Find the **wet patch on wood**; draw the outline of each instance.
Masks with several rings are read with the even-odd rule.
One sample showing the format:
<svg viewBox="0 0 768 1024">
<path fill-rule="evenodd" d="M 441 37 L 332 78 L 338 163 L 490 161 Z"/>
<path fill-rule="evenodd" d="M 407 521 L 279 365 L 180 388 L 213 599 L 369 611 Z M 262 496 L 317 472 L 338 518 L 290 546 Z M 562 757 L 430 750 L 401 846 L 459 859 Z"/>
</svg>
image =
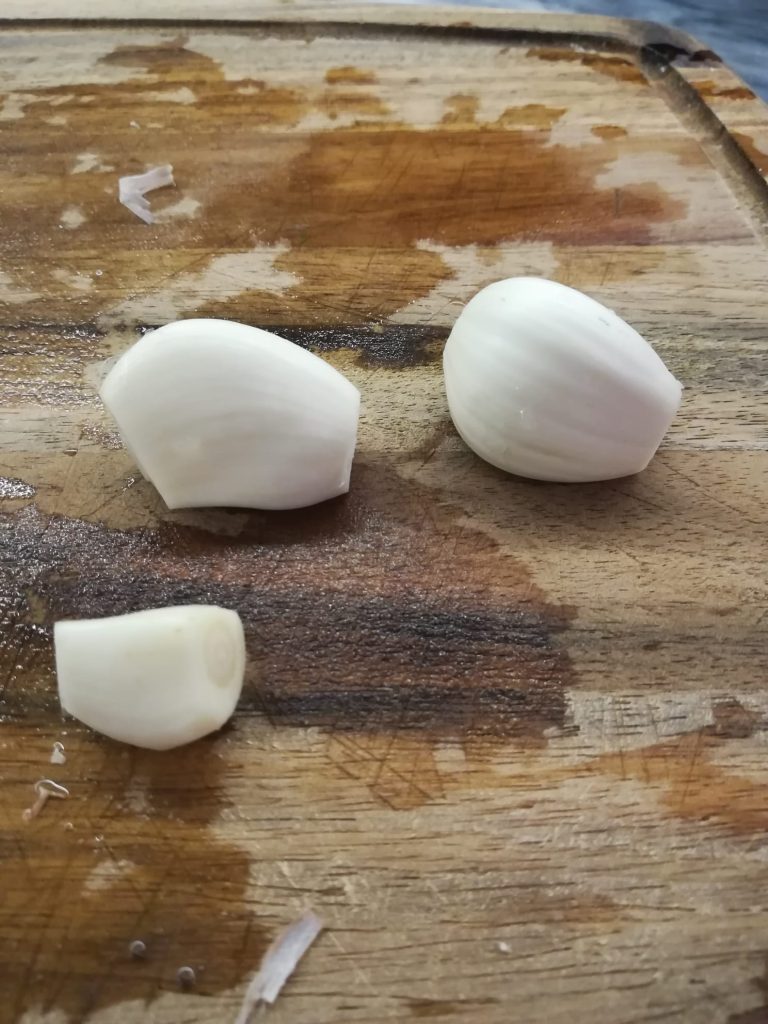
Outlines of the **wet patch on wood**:
<svg viewBox="0 0 768 1024">
<path fill-rule="evenodd" d="M 427 326 L 387 323 L 380 325 L 365 325 L 357 327 L 342 325 L 331 328 L 321 327 L 317 328 L 280 326 L 275 328 L 284 337 L 301 346 L 319 354 L 347 350 L 355 355 L 357 365 L 366 368 L 408 369 L 430 365 L 440 360 L 448 330 L 444 328 L 431 328 Z"/>
<path fill-rule="evenodd" d="M 132 999 L 149 1003 L 163 991 L 177 990 L 178 967 L 191 963 L 197 973 L 195 992 L 202 997 L 230 990 L 254 970 L 269 939 L 246 899 L 251 860 L 242 849 L 215 838 L 208 827 L 229 803 L 223 796 L 223 761 L 214 753 L 215 741 L 205 741 L 178 751 L 155 754 L 88 738 L 76 724 L 66 729 L 67 764 L 57 775 L 70 788 L 70 798 L 53 806 L 19 835 L 16 817 L 36 776 L 29 739 L 24 743 L 25 763 L 4 765 L 14 785 L 6 784 L 0 838 L 4 875 L 4 941 L 0 950 L 0 971 L 8 1019 L 21 1019 L 26 1012 L 59 1011 L 64 1021 L 79 1022 L 100 1009 Z M 147 952 L 140 959 L 130 956 L 129 945 L 137 939 L 144 943 Z M 31 740 L 40 746 L 38 761 L 42 767 L 50 747 Z M 29 928 L 30 913 L 46 927 Z"/>
<path fill-rule="evenodd" d="M 277 515 L 251 513 L 237 537 L 218 536 L 169 521 L 144 531 L 119 531 L 59 516 L 43 517 L 29 506 L 11 520 L 11 543 L 20 575 L 34 592 L 45 595 L 49 623 L 61 617 L 100 616 L 142 607 L 207 600 L 239 610 L 249 639 L 250 675 L 242 707 L 267 715 L 271 722 L 355 731 L 419 731 L 439 735 L 541 736 L 544 730 L 566 723 L 566 690 L 577 684 L 568 656 L 558 639 L 574 612 L 551 602 L 535 584 L 526 566 L 481 533 L 459 522 L 470 512 L 435 504 L 433 497 L 383 464 L 357 466 L 349 498 L 304 511 Z M 38 625 L 30 635 L 23 606 L 18 606 L 14 633 L 27 648 L 28 668 L 38 682 L 30 687 L 25 705 L 29 713 L 53 711 L 48 631 Z M 27 673 L 8 666 L 9 694 L 17 691 Z M 110 514 L 120 520 L 119 502 Z M 41 658 L 50 668 L 41 673 Z"/>
</svg>

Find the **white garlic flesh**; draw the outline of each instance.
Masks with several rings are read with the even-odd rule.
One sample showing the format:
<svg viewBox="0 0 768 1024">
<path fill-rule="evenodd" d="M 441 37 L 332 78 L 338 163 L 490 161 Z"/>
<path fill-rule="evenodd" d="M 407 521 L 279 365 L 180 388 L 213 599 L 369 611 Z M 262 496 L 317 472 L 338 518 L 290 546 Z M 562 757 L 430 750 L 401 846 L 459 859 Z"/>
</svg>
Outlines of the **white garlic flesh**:
<svg viewBox="0 0 768 1024">
<path fill-rule="evenodd" d="M 191 605 L 153 609 L 99 619 L 60 621 L 54 625 L 54 645 L 60 702 L 64 710 L 88 726 L 118 741 L 161 751 L 186 744 L 220 728 L 231 717 L 241 693 L 245 666 L 245 641 L 239 614 L 217 606 Z"/>
<path fill-rule="evenodd" d="M 102 383 L 101 398 L 116 421 L 126 448 L 171 509 L 206 506 L 229 506 L 268 509 L 289 509 L 311 505 L 348 492 L 356 439 L 360 400 L 359 391 L 340 373 L 317 356 L 272 333 L 230 321 L 195 319 L 171 323 L 145 335 L 121 357 Z"/>
<path fill-rule="evenodd" d="M 565 482 L 597 481 L 627 476 L 645 469 L 678 411 L 682 387 L 644 338 L 608 308 L 573 288 L 541 278 L 519 277 L 500 281 L 483 289 L 469 301 L 456 322 L 444 350 L 445 383 L 450 414 L 461 437 L 481 458 L 508 472 L 535 479 Z"/>
</svg>

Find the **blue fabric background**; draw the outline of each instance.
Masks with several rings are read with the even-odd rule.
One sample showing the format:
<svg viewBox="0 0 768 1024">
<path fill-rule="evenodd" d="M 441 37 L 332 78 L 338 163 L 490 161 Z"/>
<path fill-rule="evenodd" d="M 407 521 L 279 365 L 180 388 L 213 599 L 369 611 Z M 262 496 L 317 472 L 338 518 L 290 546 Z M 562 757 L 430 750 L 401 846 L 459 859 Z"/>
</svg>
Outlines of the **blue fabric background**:
<svg viewBox="0 0 768 1024">
<path fill-rule="evenodd" d="M 721 56 L 757 92 L 768 101 L 768 0 L 477 0 L 457 0 L 460 5 L 505 8 L 516 10 L 564 11 L 602 14 L 661 22 L 687 31 Z"/>
</svg>

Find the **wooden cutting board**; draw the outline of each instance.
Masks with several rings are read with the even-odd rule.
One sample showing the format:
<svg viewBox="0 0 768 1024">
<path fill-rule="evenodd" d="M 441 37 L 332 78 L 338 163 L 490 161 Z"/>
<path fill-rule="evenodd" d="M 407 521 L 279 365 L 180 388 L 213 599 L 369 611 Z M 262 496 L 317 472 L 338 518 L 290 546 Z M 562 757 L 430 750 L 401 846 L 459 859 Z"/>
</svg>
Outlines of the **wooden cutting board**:
<svg viewBox="0 0 768 1024">
<path fill-rule="evenodd" d="M 258 23 L 235 4 L 230 22 L 151 20 L 156 12 L 141 0 L 133 21 L 0 23 L 0 267 L 2 570 L 0 749 L 0 1020 L 33 1024 L 230 1022 L 268 941 L 307 906 L 328 924 L 271 1013 L 272 1021 L 329 1024 L 416 1021 L 627 1024 L 653 1020 L 753 1024 L 768 1018 L 768 796 L 765 561 L 768 484 L 765 383 L 767 330 L 768 110 L 714 55 L 688 39 L 652 26 L 604 19 L 392 8 L 262 7 Z M 364 413 L 350 496 L 303 512 L 168 512 L 123 449 L 95 394 L 107 365 L 147 328 L 184 316 L 223 316 L 273 329 L 323 355 L 363 391 Z M 457 438 L 446 412 L 439 353 L 461 305 L 483 284 L 517 273 L 549 276 L 596 295 L 644 333 L 686 387 L 683 407 L 656 460 L 640 477 L 587 486 L 551 486 L 502 475 L 473 456 Z M 58 617 L 99 616 L 168 603 L 209 601 L 238 609 L 246 626 L 250 662 L 241 708 L 224 732 L 178 752 L 155 755 L 108 742 L 59 715 L 50 630 Z M 151 195 L 158 223 L 147 227 L 117 202 L 117 177 L 170 161 L 177 187 Z M 50 776 L 71 792 L 27 824 L 21 820 L 37 779 Z M 198 983 L 180 992 L 176 971 L 193 966 Z M 48 763 L 55 740 L 65 745 L 66 765 Z M 128 955 L 134 939 L 147 944 L 142 961 Z"/>
</svg>

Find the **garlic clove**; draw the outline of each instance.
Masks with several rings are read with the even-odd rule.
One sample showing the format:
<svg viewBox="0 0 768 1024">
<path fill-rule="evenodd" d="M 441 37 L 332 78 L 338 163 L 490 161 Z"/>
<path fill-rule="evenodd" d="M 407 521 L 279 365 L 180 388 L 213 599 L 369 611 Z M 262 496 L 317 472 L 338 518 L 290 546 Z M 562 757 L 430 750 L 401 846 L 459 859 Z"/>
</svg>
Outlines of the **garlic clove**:
<svg viewBox="0 0 768 1024">
<path fill-rule="evenodd" d="M 500 281 L 483 289 L 469 301 L 457 320 L 444 349 L 444 372 L 448 404 L 455 427 L 468 446 L 486 461 L 506 471 L 535 479 L 565 482 L 582 482 L 616 478 L 640 472 L 649 463 L 680 406 L 682 387 L 647 342 L 611 310 L 576 290 L 546 279 L 520 277 Z"/>
<path fill-rule="evenodd" d="M 116 740 L 146 748 L 163 750 L 189 743 L 221 727 L 233 713 L 242 689 L 245 664 L 245 645 L 242 623 L 236 612 L 215 606 L 197 605 L 160 608 L 99 619 L 62 621 L 54 625 L 54 643 L 60 702 L 65 711 L 92 728 Z"/>
<path fill-rule="evenodd" d="M 271 509 L 306 507 L 347 492 L 356 440 L 360 393 L 342 374 L 315 355 L 278 336 L 253 327 L 222 320 L 196 319 L 172 323 L 147 334 L 125 353 L 104 380 L 100 392 L 142 474 L 154 484 L 170 509 L 216 505 Z"/>
</svg>

